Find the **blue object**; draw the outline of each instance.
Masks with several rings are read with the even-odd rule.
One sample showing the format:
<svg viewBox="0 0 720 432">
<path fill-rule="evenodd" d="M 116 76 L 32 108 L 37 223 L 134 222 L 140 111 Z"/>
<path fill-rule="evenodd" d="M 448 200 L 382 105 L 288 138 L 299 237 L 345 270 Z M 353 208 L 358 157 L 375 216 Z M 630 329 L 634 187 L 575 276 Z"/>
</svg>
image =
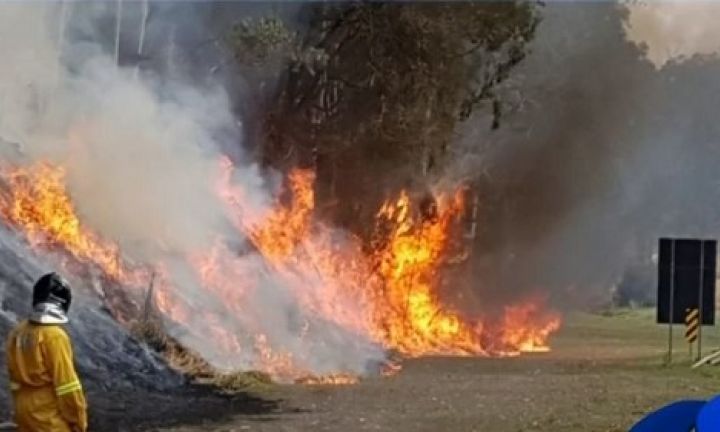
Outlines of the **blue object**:
<svg viewBox="0 0 720 432">
<path fill-rule="evenodd" d="M 696 428 L 697 432 L 713 432 L 720 431 L 720 395 L 707 402 L 698 414 L 696 422 Z"/>
<path fill-rule="evenodd" d="M 696 427 L 696 421 L 701 411 L 707 405 L 705 401 L 693 400 L 684 400 L 672 403 L 661 408 L 649 414 L 632 427 L 629 432 L 688 432 L 692 430 Z M 716 427 L 710 426 L 720 424 L 720 398 L 716 397 L 713 401 L 716 401 L 717 408 L 708 411 L 706 423 L 708 429 L 704 429 L 698 425 L 697 432 L 716 432 L 720 430 Z"/>
</svg>

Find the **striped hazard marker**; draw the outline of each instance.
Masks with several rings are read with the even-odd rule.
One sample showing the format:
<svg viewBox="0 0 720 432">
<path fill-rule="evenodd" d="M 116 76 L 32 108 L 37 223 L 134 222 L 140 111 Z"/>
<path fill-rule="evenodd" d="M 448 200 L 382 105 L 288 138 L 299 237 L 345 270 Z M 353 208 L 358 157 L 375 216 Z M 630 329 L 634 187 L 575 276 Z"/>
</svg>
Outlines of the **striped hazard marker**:
<svg viewBox="0 0 720 432">
<path fill-rule="evenodd" d="M 685 337 L 688 343 L 693 343 L 697 340 L 699 331 L 699 311 L 696 307 L 695 309 L 688 309 L 686 314 L 685 321 L 686 326 Z"/>
</svg>

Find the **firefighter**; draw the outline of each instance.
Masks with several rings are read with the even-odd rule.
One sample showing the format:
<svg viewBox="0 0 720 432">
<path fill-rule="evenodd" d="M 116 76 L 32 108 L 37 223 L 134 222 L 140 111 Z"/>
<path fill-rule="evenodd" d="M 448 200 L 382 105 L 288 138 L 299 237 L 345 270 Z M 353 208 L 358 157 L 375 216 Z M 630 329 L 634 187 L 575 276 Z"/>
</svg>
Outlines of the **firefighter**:
<svg viewBox="0 0 720 432">
<path fill-rule="evenodd" d="M 68 322 L 67 314 L 71 301 L 71 291 L 68 282 L 56 273 L 50 273 L 41 277 L 34 286 L 32 302 L 33 310 L 28 320 L 22 322 L 11 332 L 7 340 L 6 351 L 10 385 L 15 407 L 15 421 L 20 432 L 83 432 L 87 430 L 86 400 L 73 363 L 73 353 L 69 337 L 61 325 Z"/>
</svg>

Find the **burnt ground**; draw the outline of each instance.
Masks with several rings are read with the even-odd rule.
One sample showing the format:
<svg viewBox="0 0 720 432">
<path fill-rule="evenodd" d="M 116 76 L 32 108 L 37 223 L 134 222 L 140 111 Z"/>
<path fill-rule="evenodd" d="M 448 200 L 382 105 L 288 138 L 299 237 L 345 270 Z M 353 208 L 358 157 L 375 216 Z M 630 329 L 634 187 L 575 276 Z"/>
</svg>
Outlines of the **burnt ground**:
<svg viewBox="0 0 720 432">
<path fill-rule="evenodd" d="M 425 358 L 406 362 L 404 370 L 396 377 L 367 380 L 357 385 L 342 387 L 273 386 L 257 393 L 257 397 L 278 404 L 253 411 L 252 404 L 240 403 L 224 412 L 199 409 L 193 423 L 161 429 L 152 427 L 144 429 L 171 432 L 218 431 L 356 431 L 430 432 L 453 431 L 625 432 L 643 413 L 677 398 L 705 398 L 720 391 L 720 366 L 690 370 L 686 345 L 681 342 L 680 327 L 677 332 L 675 357 L 678 363 L 668 367 L 663 365 L 663 352 L 667 334 L 666 327 L 655 326 L 652 311 L 622 312 L 616 316 L 578 315 L 569 317 L 565 327 L 555 339 L 553 353 L 506 359 L 453 358 Z M 720 341 L 716 329 L 706 327 L 706 347 L 716 347 Z"/>
<path fill-rule="evenodd" d="M 248 394 L 239 394 L 232 396 L 223 396 L 208 388 L 192 386 L 181 390 L 164 393 L 138 391 L 112 395 L 88 392 L 88 399 L 91 409 L 89 415 L 90 429 L 94 431 L 126 431 L 149 430 L 180 424 L 187 425 L 199 425 L 207 418 L 230 421 L 232 415 L 242 415 L 247 416 L 268 415 L 278 412 L 280 408 L 277 402 Z"/>
</svg>

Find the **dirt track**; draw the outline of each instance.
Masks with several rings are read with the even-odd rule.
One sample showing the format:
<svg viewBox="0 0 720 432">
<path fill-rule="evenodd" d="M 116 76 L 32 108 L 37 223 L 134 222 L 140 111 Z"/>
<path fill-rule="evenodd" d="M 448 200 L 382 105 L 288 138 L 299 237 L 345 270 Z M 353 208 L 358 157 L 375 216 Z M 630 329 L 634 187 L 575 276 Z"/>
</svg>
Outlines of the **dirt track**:
<svg viewBox="0 0 720 432">
<path fill-rule="evenodd" d="M 417 432 L 464 431 L 623 432 L 644 412 L 675 398 L 688 397 L 706 397 L 720 391 L 720 372 L 712 368 L 691 372 L 685 363 L 666 368 L 661 362 L 666 330 L 652 324 L 652 314 L 646 311 L 612 317 L 582 316 L 571 318 L 563 332 L 556 339 L 554 353 L 510 359 L 427 358 L 407 362 L 403 371 L 393 378 L 368 380 L 358 385 L 346 387 L 327 387 L 277 386 L 256 394 L 264 403 L 236 406 L 240 411 L 223 413 L 232 417 L 217 418 L 217 412 L 195 418 L 195 425 L 161 430 L 179 432 L 206 430 L 219 431 L 371 431 Z M 687 353 L 678 333 L 676 359 L 687 362 Z M 708 338 L 705 346 L 717 346 L 718 338 Z"/>
</svg>

